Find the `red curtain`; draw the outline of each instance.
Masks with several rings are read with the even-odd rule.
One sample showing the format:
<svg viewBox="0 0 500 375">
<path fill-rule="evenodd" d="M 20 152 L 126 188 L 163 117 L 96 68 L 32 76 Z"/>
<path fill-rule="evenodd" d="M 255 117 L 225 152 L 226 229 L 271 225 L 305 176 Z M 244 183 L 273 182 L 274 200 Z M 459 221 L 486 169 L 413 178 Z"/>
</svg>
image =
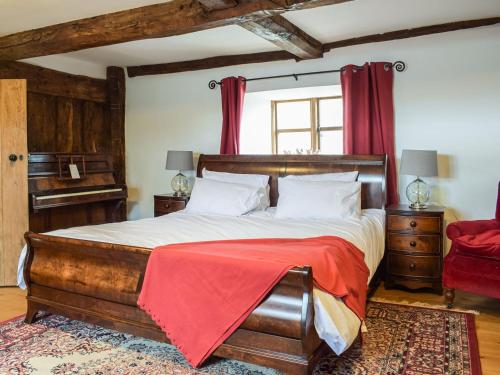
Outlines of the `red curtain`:
<svg viewBox="0 0 500 375">
<path fill-rule="evenodd" d="M 357 67 L 353 65 L 342 67 L 341 80 L 343 98 L 344 124 L 344 154 L 388 154 L 387 175 L 387 204 L 398 203 L 397 179 L 395 157 L 394 117 L 393 104 L 393 72 L 391 63 L 379 62 L 365 63 L 363 67 Z"/>
<path fill-rule="evenodd" d="M 244 97 L 246 89 L 246 82 L 244 77 L 227 77 L 222 80 L 221 84 L 222 106 L 223 118 L 221 139 L 220 154 L 239 154 L 240 140 L 240 128 Z"/>
</svg>

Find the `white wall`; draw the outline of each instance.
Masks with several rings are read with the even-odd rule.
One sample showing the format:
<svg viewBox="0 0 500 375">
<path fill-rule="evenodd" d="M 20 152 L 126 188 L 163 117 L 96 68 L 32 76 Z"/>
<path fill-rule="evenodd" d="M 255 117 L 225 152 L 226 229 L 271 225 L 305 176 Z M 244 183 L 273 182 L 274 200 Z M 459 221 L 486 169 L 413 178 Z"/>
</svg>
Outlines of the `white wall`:
<svg viewBox="0 0 500 375">
<path fill-rule="evenodd" d="M 77 75 L 81 75 L 104 79 L 106 78 L 106 66 L 100 64 L 87 61 L 64 55 L 52 55 L 48 56 L 38 57 L 21 60 L 23 62 L 47 68 L 69 73 Z"/>
<path fill-rule="evenodd" d="M 394 90 L 396 127 L 396 147 L 398 159 L 403 148 L 436 149 L 440 155 L 440 178 L 429 179 L 434 186 L 432 200 L 449 208 L 447 218 L 491 218 L 494 214 L 497 184 L 500 178 L 500 25 L 483 28 L 453 32 L 397 41 L 349 47 L 332 51 L 323 59 L 296 63 L 292 61 L 250 65 L 176 74 L 133 78 L 127 80 L 126 134 L 127 176 L 131 195 L 130 218 L 134 219 L 153 215 L 153 194 L 169 192 L 170 180 L 173 174 L 164 170 L 165 157 L 167 149 L 185 149 L 205 153 L 217 153 L 219 149 L 221 117 L 220 92 L 207 89 L 207 81 L 233 75 L 252 77 L 338 68 L 348 63 L 361 64 L 366 61 L 387 61 L 404 60 L 407 65 L 407 71 L 395 74 Z M 305 77 L 299 80 L 285 79 L 252 82 L 248 84 L 248 92 L 300 87 L 322 86 L 340 83 L 338 74 Z M 406 176 L 401 179 L 402 192 L 407 182 Z"/>
</svg>

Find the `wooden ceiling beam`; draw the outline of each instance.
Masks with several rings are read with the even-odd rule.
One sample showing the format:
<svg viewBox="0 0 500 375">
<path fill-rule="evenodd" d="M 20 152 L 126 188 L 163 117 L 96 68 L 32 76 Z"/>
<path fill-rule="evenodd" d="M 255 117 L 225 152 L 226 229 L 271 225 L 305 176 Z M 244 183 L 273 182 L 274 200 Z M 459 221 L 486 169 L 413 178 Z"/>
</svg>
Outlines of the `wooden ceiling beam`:
<svg viewBox="0 0 500 375">
<path fill-rule="evenodd" d="M 235 0 L 199 0 L 197 1 L 208 10 L 216 10 L 229 8 L 234 7 L 238 5 L 238 2 Z"/>
<path fill-rule="evenodd" d="M 302 59 L 308 59 L 322 57 L 323 53 L 323 47 L 321 43 L 290 22 L 280 15 L 267 18 L 263 18 L 243 23 L 239 26 L 241 26 L 258 36 L 274 44 L 280 48 Z"/>
<path fill-rule="evenodd" d="M 212 57 L 198 60 L 159 64 L 126 67 L 129 77 L 133 77 L 158 74 L 166 74 L 223 67 L 228 66 L 288 60 L 294 59 L 300 61 L 296 56 L 285 51 L 280 51 L 276 52 L 267 52 L 248 54 Z M 379 34 L 374 34 L 361 37 L 348 39 L 324 44 L 324 53 L 339 48 L 355 45 L 381 42 L 393 40 L 417 37 L 427 35 L 494 25 L 500 23 L 500 17 L 461 21 L 409 29 L 400 30 Z"/>
<path fill-rule="evenodd" d="M 129 77 L 143 76 L 148 75 L 167 74 L 181 72 L 201 70 L 224 67 L 229 66 L 286 60 L 291 59 L 296 59 L 296 56 L 285 51 L 258 53 L 251 54 L 219 56 L 196 60 L 169 63 L 134 66 L 127 67 L 127 73 Z"/>
<path fill-rule="evenodd" d="M 324 48 L 325 52 L 335 49 L 348 46 L 371 43 L 410 38 L 434 34 L 467 29 L 494 25 L 500 23 L 500 17 L 496 17 L 461 21 L 407 29 L 371 35 L 343 40 L 324 44 Z"/>
<path fill-rule="evenodd" d="M 349 0 L 239 0 L 237 5 L 233 7 L 213 10 L 208 10 L 199 2 L 195 0 L 174 0 L 164 3 L 156 4 L 59 24 L 0 37 L 0 61 L 25 59 L 26 58 L 56 54 L 138 40 L 165 37 L 184 34 L 227 25 L 231 25 L 277 15 L 287 11 L 341 3 Z"/>
</svg>

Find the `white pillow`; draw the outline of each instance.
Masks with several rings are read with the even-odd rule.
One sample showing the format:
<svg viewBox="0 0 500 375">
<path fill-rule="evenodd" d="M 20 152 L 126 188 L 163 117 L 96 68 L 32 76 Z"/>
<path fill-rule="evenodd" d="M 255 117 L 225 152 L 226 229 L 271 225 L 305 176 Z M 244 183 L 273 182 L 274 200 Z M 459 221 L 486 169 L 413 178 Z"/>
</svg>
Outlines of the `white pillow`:
<svg viewBox="0 0 500 375">
<path fill-rule="evenodd" d="M 306 181 L 282 178 L 278 182 L 279 197 L 275 218 L 308 218 L 325 219 L 348 218 L 359 218 L 361 214 L 361 182 L 323 181 Z"/>
<path fill-rule="evenodd" d="M 241 184 L 243 185 L 247 185 L 259 188 L 260 203 L 257 208 L 259 210 L 264 210 L 270 206 L 270 202 L 269 193 L 270 189 L 269 184 L 269 175 L 249 174 L 242 174 L 223 172 L 208 171 L 205 167 L 202 171 L 203 178 L 224 182 Z"/>
<path fill-rule="evenodd" d="M 196 178 L 190 198 L 185 210 L 188 213 L 213 214 L 235 216 L 239 216 L 249 212 L 257 208 L 260 202 L 260 197 L 258 193 L 259 188 L 247 185 L 237 184 L 218 181 L 205 178 Z"/>
<path fill-rule="evenodd" d="M 308 181 L 336 181 L 353 182 L 357 180 L 358 175 L 358 171 L 352 171 L 348 172 L 344 172 L 326 173 L 321 174 L 299 175 L 289 175 L 283 178 L 289 179 Z"/>
</svg>

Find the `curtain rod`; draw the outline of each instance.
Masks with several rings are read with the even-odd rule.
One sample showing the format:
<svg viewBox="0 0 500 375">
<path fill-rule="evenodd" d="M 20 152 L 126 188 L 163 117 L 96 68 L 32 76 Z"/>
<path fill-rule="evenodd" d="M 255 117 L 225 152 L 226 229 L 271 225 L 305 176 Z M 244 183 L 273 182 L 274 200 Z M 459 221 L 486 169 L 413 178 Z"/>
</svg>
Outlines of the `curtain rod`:
<svg viewBox="0 0 500 375">
<path fill-rule="evenodd" d="M 322 74 L 340 72 L 342 71 L 342 67 L 341 69 L 330 70 L 320 71 L 301 73 L 280 75 L 250 78 L 245 79 L 246 82 L 261 80 L 282 78 L 286 78 L 293 77 L 297 81 L 299 76 L 304 76 Z M 387 63 L 385 67 L 394 67 L 397 72 L 403 72 L 406 68 L 406 64 L 402 61 L 397 61 L 393 63 Z M 221 81 L 211 80 L 207 86 L 211 89 L 215 89 L 217 85 L 221 85 Z M 363 68 L 358 66 L 357 68 L 361 69 Z"/>
</svg>

